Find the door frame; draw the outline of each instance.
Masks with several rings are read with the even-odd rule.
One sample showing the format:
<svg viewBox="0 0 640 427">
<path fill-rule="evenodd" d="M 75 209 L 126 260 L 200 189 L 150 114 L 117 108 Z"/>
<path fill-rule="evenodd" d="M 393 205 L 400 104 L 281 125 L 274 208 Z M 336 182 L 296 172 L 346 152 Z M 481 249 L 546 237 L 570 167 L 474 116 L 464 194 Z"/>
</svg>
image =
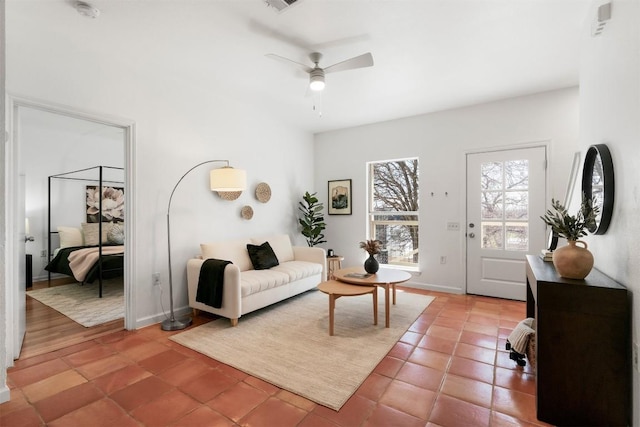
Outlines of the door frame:
<svg viewBox="0 0 640 427">
<path fill-rule="evenodd" d="M 467 185 L 468 179 L 467 172 L 467 156 L 471 154 L 478 154 L 502 151 L 523 149 L 541 147 L 545 147 L 546 158 L 545 163 L 545 200 L 548 199 L 551 178 L 549 165 L 551 164 L 551 139 L 540 140 L 501 146 L 493 146 L 481 148 L 468 149 L 463 152 L 464 160 L 462 165 L 464 180 L 464 190 L 461 194 L 461 200 L 464 211 L 464 229 L 467 229 L 466 225 L 470 222 L 467 216 L 468 208 L 467 204 L 468 196 L 468 190 Z M 467 260 L 469 239 L 468 241 L 466 231 L 461 236 L 463 240 L 463 267 L 464 271 L 463 288 L 463 294 L 467 295 L 468 281 L 468 265 Z"/>
<path fill-rule="evenodd" d="M 18 151 L 20 140 L 18 124 L 20 108 L 30 108 L 120 128 L 124 129 L 125 177 L 125 194 L 127 194 L 127 220 L 125 224 L 124 287 L 125 310 L 124 319 L 125 330 L 135 329 L 135 296 L 132 285 L 136 268 L 133 262 L 133 248 L 135 248 L 135 182 L 134 168 L 135 164 L 135 122 L 129 119 L 82 110 L 45 101 L 15 95 L 7 94 L 6 103 L 8 140 L 6 145 L 5 172 L 6 183 L 5 187 L 6 215 L 6 235 L 5 270 L 6 284 L 5 288 L 6 344 L 6 367 L 13 366 L 14 360 L 16 327 L 15 322 L 17 315 L 15 308 L 19 293 L 17 289 L 19 273 L 16 262 L 18 254 L 17 236 L 18 222 L 25 220 L 16 217 L 15 207 L 19 200 L 19 166 Z"/>
</svg>

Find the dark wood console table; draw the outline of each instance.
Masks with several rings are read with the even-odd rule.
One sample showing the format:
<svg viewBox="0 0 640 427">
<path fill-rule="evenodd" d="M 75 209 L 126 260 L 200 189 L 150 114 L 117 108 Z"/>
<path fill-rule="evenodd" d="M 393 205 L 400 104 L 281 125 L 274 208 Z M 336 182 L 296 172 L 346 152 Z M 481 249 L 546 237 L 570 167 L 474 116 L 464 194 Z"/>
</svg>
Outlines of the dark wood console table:
<svg viewBox="0 0 640 427">
<path fill-rule="evenodd" d="M 545 262 L 537 256 L 527 255 L 527 317 L 536 317 L 536 404 L 538 420 L 561 426 L 625 426 L 631 423 L 631 394 L 630 297 L 626 288 L 595 269 L 583 280 L 566 279 L 559 276 L 551 262 Z"/>
</svg>

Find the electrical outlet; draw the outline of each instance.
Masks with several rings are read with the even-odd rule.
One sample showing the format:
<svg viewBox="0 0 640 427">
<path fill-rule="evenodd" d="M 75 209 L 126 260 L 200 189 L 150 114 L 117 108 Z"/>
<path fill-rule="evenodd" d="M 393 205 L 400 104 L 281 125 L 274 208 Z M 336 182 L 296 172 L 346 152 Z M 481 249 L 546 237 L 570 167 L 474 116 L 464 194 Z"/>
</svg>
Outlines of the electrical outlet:
<svg viewBox="0 0 640 427">
<path fill-rule="evenodd" d="M 635 371 L 640 373 L 640 367 L 639 369 L 638 359 L 639 355 L 638 354 L 639 352 L 638 343 L 633 343 L 633 353 L 632 358 L 633 362 L 633 366 L 635 370 Z"/>
<path fill-rule="evenodd" d="M 40 256 L 44 258 L 46 258 L 47 254 L 47 251 L 45 250 L 41 250 L 41 252 Z"/>
<path fill-rule="evenodd" d="M 447 261 L 446 256 L 440 256 L 440 264 L 446 264 Z"/>
<path fill-rule="evenodd" d="M 156 286 L 160 286 L 161 283 L 160 278 L 160 273 L 156 272 L 157 273 L 153 273 L 152 277 L 153 281 L 153 284 Z"/>
</svg>

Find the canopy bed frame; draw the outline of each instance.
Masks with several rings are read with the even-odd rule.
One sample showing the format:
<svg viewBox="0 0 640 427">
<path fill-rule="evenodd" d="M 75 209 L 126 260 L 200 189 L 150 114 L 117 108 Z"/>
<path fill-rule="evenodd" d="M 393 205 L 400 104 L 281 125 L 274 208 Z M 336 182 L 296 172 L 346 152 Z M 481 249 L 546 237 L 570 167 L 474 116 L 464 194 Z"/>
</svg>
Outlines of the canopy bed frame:
<svg viewBox="0 0 640 427">
<path fill-rule="evenodd" d="M 50 285 L 52 273 L 59 273 L 72 276 L 83 284 L 92 283 L 97 279 L 99 286 L 99 297 L 102 298 L 103 290 L 103 280 L 122 276 L 124 271 L 124 262 L 123 247 L 117 247 L 103 241 L 103 226 L 112 222 L 103 220 L 103 203 L 102 190 L 104 186 L 117 184 L 124 185 L 124 181 L 110 180 L 104 178 L 105 171 L 124 171 L 124 168 L 105 166 L 96 166 L 87 168 L 48 176 L 48 210 L 47 214 L 48 232 L 47 264 L 48 280 Z M 88 245 L 84 239 L 82 244 L 65 247 L 60 246 L 54 255 L 52 248 L 52 236 L 57 235 L 62 240 L 57 226 L 52 228 L 52 195 L 54 191 L 54 183 L 59 180 L 77 181 L 96 185 L 99 193 L 97 208 L 97 245 Z M 70 266 L 69 257 L 75 251 L 78 256 L 84 249 L 93 254 L 86 261 L 86 271 L 82 276 L 83 280 L 79 280 Z M 92 261 L 93 256 L 97 259 Z"/>
</svg>

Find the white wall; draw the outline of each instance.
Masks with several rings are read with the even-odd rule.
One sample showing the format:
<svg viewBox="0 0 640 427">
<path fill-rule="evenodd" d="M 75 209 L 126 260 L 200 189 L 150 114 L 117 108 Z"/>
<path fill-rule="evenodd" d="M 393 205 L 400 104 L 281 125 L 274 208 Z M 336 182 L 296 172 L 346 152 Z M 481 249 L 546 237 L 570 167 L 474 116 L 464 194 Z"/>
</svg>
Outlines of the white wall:
<svg viewBox="0 0 640 427">
<path fill-rule="evenodd" d="M 6 341 L 6 330 L 7 324 L 6 317 L 4 314 L 0 316 L 0 403 L 8 401 L 10 397 L 10 393 L 6 383 L 7 350 Z M 3 304 L 7 304 L 6 293 L 5 260 L 5 243 L 6 233 L 5 210 L 5 196 L 0 199 L 0 295 L 2 295 Z M 4 100 L 5 88 L 5 4 L 4 0 L 0 0 L 0 94 Z M 5 150 L 0 150 L 0 193 L 5 195 Z M 6 135 L 5 110 L 5 101 L 0 104 L 0 135 Z M 2 306 L 2 313 L 7 313 L 6 308 Z"/>
<path fill-rule="evenodd" d="M 622 1 L 614 0 L 612 6 L 612 17 L 600 37 L 591 37 L 589 28 L 585 29 L 581 51 L 580 147 L 584 157 L 589 145 L 605 143 L 609 147 L 613 159 L 615 178 L 615 198 L 612 221 L 605 235 L 585 237 L 595 258 L 595 267 L 626 286 L 633 295 L 632 338 L 635 343 L 639 343 L 640 307 L 640 157 L 640 2 L 636 0 Z M 640 426 L 640 395 L 639 376 L 636 370 L 633 374 L 633 426 Z M 592 17 L 598 3 L 594 1 Z"/>
<path fill-rule="evenodd" d="M 36 239 L 26 244 L 27 253 L 33 254 L 33 274 L 34 280 L 46 278 L 48 273 L 44 270 L 47 259 L 40 254 L 47 249 L 48 176 L 97 166 L 124 167 L 125 147 L 124 129 L 120 128 L 91 123 L 87 121 L 43 111 L 28 107 L 19 107 L 21 172 L 26 178 L 25 213 L 30 225 L 30 234 Z M 97 185 L 97 182 L 75 181 L 52 179 L 51 210 L 52 232 L 59 225 L 63 226 L 80 227 L 82 222 L 86 222 L 85 189 L 86 185 Z M 124 180 L 124 172 L 104 168 L 103 179 Z M 98 179 L 98 168 L 93 170 L 66 176 L 70 178 Z M 54 234 L 52 241 L 52 250 L 57 247 L 58 240 Z M 106 185 L 123 187 L 123 185 L 104 183 Z"/>
<path fill-rule="evenodd" d="M 420 275 L 415 275 L 410 283 L 453 292 L 463 292 L 465 281 L 464 261 L 465 203 L 465 152 L 491 147 L 510 146 L 548 140 L 550 144 L 549 185 L 550 193 L 547 198 L 564 199 L 573 153 L 577 150 L 578 130 L 578 88 L 570 88 L 469 107 L 412 117 L 315 135 L 315 178 L 317 195 L 327 204 L 327 180 L 352 179 L 353 197 L 353 214 L 349 216 L 326 216 L 326 247 L 345 257 L 344 266 L 358 265 L 367 255 L 358 247 L 358 242 L 366 238 L 366 162 L 411 157 L 418 157 L 420 170 Z M 460 222 L 460 233 L 445 230 L 448 221 Z M 447 256 L 447 264 L 441 265 L 439 260 L 442 255 Z"/>
<path fill-rule="evenodd" d="M 310 134 L 278 125 L 268 111 L 253 109 L 250 100 L 240 100 L 215 93 L 203 93 L 197 83 L 172 81 L 170 76 L 160 73 L 141 76 L 113 59 L 113 52 L 87 51 L 83 47 L 92 45 L 93 32 L 85 33 L 82 47 L 66 39 L 47 36 L 58 24 L 52 22 L 50 28 L 32 27 L 27 30 L 8 26 L 7 90 L 14 95 L 42 100 L 101 115 L 115 116 L 135 121 L 136 135 L 132 161 L 135 190 L 134 211 L 126 214 L 134 219 L 132 241 L 136 322 L 138 326 L 162 320 L 159 314 L 168 308 L 166 210 L 171 190 L 180 177 L 195 164 L 208 159 L 230 159 L 232 166 L 248 170 L 248 188 L 238 200 L 231 202 L 222 200 L 207 189 L 208 167 L 201 167 L 187 177 L 174 196 L 172 210 L 172 237 L 175 308 L 186 308 L 186 260 L 199 253 L 200 242 L 285 231 L 298 243 L 305 244 L 297 230 L 297 202 L 313 181 L 313 138 Z M 272 187 L 272 199 L 267 205 L 257 202 L 254 195 L 256 184 L 265 181 Z M 250 222 L 240 218 L 240 209 L 244 204 L 254 206 L 254 217 Z M 153 272 L 161 273 L 163 303 L 160 305 L 160 292 L 151 285 Z"/>
</svg>

